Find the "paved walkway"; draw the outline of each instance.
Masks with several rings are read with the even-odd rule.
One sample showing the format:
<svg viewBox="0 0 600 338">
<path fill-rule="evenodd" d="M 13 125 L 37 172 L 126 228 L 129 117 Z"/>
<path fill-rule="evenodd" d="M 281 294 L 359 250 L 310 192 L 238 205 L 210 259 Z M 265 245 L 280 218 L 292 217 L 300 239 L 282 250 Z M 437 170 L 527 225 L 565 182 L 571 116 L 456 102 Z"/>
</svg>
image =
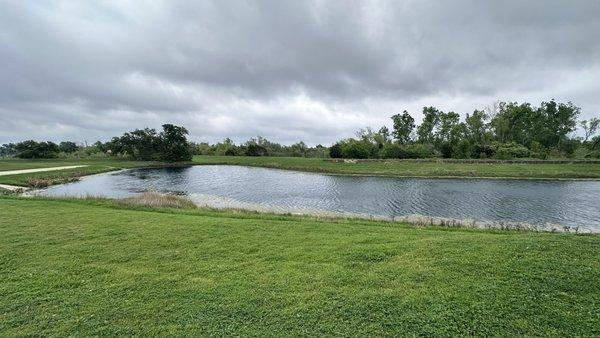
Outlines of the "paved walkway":
<svg viewBox="0 0 600 338">
<path fill-rule="evenodd" d="M 44 168 L 28 169 L 16 170 L 4 171 L 0 171 L 0 176 L 12 175 L 19 174 L 32 173 L 50 171 L 69 169 L 71 169 L 89 166 L 87 165 L 76 165 L 74 166 L 68 166 L 54 167 Z"/>
<path fill-rule="evenodd" d="M 25 191 L 30 189 L 27 187 L 16 186 L 10 185 L 0 184 L 0 189 L 3 189 L 15 192 L 18 191 Z"/>
</svg>

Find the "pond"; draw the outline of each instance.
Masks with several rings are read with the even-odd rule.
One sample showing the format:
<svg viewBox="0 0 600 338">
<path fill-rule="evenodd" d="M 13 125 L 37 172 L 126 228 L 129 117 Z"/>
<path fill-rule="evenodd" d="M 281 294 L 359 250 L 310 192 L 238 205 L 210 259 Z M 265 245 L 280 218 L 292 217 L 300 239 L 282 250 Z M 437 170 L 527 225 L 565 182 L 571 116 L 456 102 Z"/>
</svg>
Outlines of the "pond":
<svg viewBox="0 0 600 338">
<path fill-rule="evenodd" d="M 384 216 L 422 215 L 447 218 L 510 222 L 525 222 L 531 224 L 557 224 L 581 228 L 596 232 L 600 232 L 600 181 L 513 180 L 495 179 L 442 179 L 342 176 L 237 166 L 214 165 L 171 168 L 136 169 L 85 177 L 79 182 L 47 188 L 33 193 L 48 196 L 84 196 L 125 197 L 146 191 L 154 191 L 186 195 L 198 203 L 215 207 L 227 207 L 271 211 L 312 213 L 329 212 Z"/>
</svg>

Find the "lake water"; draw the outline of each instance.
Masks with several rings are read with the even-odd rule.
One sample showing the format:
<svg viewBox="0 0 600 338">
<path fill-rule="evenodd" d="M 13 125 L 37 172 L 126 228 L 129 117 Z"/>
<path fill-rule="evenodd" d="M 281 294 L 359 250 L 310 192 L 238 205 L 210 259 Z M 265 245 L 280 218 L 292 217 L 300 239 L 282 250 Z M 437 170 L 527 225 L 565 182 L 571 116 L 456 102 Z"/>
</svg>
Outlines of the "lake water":
<svg viewBox="0 0 600 338">
<path fill-rule="evenodd" d="M 341 176 L 236 166 L 194 166 L 180 168 L 137 169 L 86 177 L 79 182 L 47 188 L 34 193 L 49 196 L 86 196 L 125 197 L 146 191 L 154 191 L 187 195 L 198 203 L 218 207 L 229 207 L 288 212 L 333 212 L 385 216 L 399 216 L 416 214 L 444 218 L 515 222 L 523 222 L 539 225 L 550 223 L 583 228 L 596 232 L 600 231 L 600 181 L 499 180 L 493 179 L 435 179 Z"/>
</svg>

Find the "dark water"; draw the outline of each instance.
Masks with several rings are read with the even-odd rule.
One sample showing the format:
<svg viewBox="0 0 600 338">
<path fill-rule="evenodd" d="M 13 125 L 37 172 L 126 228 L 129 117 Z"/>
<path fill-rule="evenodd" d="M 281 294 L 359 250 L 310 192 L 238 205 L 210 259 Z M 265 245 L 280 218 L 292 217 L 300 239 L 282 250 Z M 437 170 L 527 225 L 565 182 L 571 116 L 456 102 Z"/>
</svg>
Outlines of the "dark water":
<svg viewBox="0 0 600 338">
<path fill-rule="evenodd" d="M 188 195 L 200 203 L 214 206 L 252 208 L 288 211 L 328 211 L 387 216 L 396 216 L 414 214 L 461 219 L 526 222 L 532 224 L 542 224 L 551 223 L 600 230 L 600 181 L 493 180 L 489 179 L 426 179 L 340 176 L 235 166 L 195 166 L 183 168 L 140 169 L 87 177 L 79 182 L 50 188 L 40 191 L 41 195 L 62 196 L 77 196 L 88 195 L 112 197 L 123 197 L 150 190 Z"/>
</svg>

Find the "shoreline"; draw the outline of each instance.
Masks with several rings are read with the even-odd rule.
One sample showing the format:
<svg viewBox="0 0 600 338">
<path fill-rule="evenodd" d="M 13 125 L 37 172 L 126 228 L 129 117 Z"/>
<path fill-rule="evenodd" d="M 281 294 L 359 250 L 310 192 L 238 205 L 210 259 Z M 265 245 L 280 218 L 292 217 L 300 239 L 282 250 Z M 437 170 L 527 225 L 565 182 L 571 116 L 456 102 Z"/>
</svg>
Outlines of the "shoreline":
<svg viewBox="0 0 600 338">
<path fill-rule="evenodd" d="M 314 209 L 298 207 L 294 208 L 273 206 L 241 201 L 230 198 L 214 195 L 192 193 L 184 197 L 196 205 L 199 210 L 205 209 L 232 213 L 239 212 L 251 214 L 303 217 L 332 220 L 359 220 L 391 223 L 403 223 L 418 227 L 437 226 L 447 228 L 456 228 L 482 230 L 500 230 L 542 232 L 583 234 L 600 234 L 600 229 L 590 225 L 586 226 L 575 226 L 552 223 L 537 224 L 521 221 L 472 219 L 474 218 L 456 218 L 424 215 L 420 214 L 392 215 L 383 215 Z M 47 196 L 35 194 L 38 190 L 43 192 L 44 188 L 23 191 L 19 197 L 53 200 L 76 200 L 97 199 L 111 201 L 118 204 L 124 198 L 88 195 L 74 196 Z M 173 195 L 168 193 L 158 193 L 162 195 Z M 135 193 L 131 196 L 140 195 Z M 106 173 L 95 174 L 101 175 Z"/>
<path fill-rule="evenodd" d="M 461 179 L 510 180 L 532 180 L 555 181 L 600 181 L 600 178 L 593 177 L 587 178 L 571 178 L 567 177 L 563 178 L 557 177 L 525 177 L 503 176 L 468 176 L 446 175 L 432 175 L 428 176 L 420 175 L 400 175 L 390 174 L 368 173 L 340 173 L 299 168 L 289 168 L 274 166 L 245 164 L 223 163 L 195 163 L 187 166 L 238 166 L 256 168 L 272 169 L 288 171 L 294 171 L 304 173 L 309 173 L 338 176 L 367 177 L 407 178 L 422 179 Z M 132 168 L 135 169 L 153 168 L 151 167 L 143 167 L 141 168 Z"/>
</svg>

